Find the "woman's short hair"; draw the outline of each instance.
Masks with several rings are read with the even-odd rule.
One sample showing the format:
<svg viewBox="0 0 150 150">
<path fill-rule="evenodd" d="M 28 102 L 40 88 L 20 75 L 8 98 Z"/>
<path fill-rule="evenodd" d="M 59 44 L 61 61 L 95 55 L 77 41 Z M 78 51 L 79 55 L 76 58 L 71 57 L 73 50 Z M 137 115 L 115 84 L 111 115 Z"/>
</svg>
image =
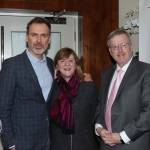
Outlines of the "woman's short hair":
<svg viewBox="0 0 150 150">
<path fill-rule="evenodd" d="M 61 49 L 56 53 L 54 60 L 54 68 L 57 69 L 57 67 L 56 67 L 58 63 L 58 60 L 64 59 L 68 59 L 71 54 L 73 55 L 76 63 L 76 68 L 77 78 L 80 78 L 78 79 L 83 80 L 83 72 L 81 68 L 81 64 L 79 59 L 77 55 L 73 49 L 66 47 Z M 58 69 L 57 73 L 56 77 L 57 75 L 57 80 L 58 82 L 61 76 L 61 74 L 59 70 Z"/>
</svg>

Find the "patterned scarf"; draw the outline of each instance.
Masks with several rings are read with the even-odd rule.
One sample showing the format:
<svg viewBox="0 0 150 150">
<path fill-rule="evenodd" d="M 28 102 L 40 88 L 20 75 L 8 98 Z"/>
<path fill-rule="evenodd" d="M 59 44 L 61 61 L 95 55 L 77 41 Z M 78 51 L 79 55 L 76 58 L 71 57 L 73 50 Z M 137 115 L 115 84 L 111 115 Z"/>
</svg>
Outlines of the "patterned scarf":
<svg viewBox="0 0 150 150">
<path fill-rule="evenodd" d="M 77 95 L 76 91 L 79 85 L 80 81 L 78 78 L 77 80 L 76 71 L 71 78 L 68 83 L 61 77 L 58 83 L 58 84 L 60 88 L 61 92 L 57 98 L 54 102 L 54 104 L 52 110 L 50 112 L 51 116 L 55 123 L 59 125 L 59 126 L 62 130 L 70 133 L 74 133 L 75 129 L 74 122 L 74 112 L 73 105 L 71 99 Z"/>
</svg>

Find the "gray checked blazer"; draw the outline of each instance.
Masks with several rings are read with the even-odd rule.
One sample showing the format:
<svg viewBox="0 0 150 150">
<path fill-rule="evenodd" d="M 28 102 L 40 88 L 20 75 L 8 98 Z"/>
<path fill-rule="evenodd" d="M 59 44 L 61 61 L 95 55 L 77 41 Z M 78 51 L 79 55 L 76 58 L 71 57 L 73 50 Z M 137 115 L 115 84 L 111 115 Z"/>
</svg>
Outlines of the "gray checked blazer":
<svg viewBox="0 0 150 150">
<path fill-rule="evenodd" d="M 7 59 L 3 62 L 2 69 L 0 73 L 0 118 L 2 122 L 3 127 L 2 132 L 2 138 L 5 147 L 9 147 L 15 145 L 17 150 L 42 150 L 46 144 L 47 141 L 50 136 L 49 133 L 49 111 L 48 109 L 49 101 L 53 87 L 54 82 L 53 82 L 51 90 L 48 97 L 48 101 L 45 102 L 40 85 L 39 84 L 38 79 L 25 51 L 23 53 L 17 56 Z M 52 78 L 54 73 L 53 68 L 53 62 L 50 58 L 46 58 L 47 60 L 47 65 L 49 69 L 52 76 Z"/>
<path fill-rule="evenodd" d="M 111 147 L 103 143 L 103 141 L 99 138 L 98 138 L 100 142 L 100 150 L 150 150 L 150 65 L 139 61 L 134 58 L 133 58 L 123 78 L 117 93 L 115 100 L 113 104 L 111 113 L 112 123 L 112 132 L 115 133 L 119 133 L 123 130 L 131 140 L 129 144 L 119 144 Z M 107 100 L 109 87 L 112 78 L 116 68 L 116 65 L 108 68 L 103 71 L 101 77 L 99 101 L 100 103 L 97 109 L 98 111 L 97 115 L 96 123 L 99 123 L 106 129 L 105 119 L 104 119 Z"/>
</svg>

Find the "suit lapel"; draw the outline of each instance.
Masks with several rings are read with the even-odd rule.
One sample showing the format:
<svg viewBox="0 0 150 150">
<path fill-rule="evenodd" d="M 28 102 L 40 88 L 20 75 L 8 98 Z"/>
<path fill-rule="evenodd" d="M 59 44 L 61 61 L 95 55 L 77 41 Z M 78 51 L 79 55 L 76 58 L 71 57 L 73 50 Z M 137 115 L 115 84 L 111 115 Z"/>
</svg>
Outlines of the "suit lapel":
<svg viewBox="0 0 150 150">
<path fill-rule="evenodd" d="M 48 102 L 50 99 L 50 97 L 54 87 L 55 82 L 54 81 L 54 75 L 53 62 L 48 59 L 47 60 L 47 65 L 50 72 L 53 80 L 50 90 L 47 100 Z"/>
<path fill-rule="evenodd" d="M 37 76 L 35 72 L 29 59 L 26 53 L 26 51 L 24 51 L 22 55 L 23 59 L 24 60 L 27 67 L 29 73 L 33 80 L 32 80 L 35 84 L 35 85 L 39 90 L 43 98 L 44 102 L 45 102 L 41 87 L 40 86 Z M 51 95 L 54 85 L 54 75 L 53 62 L 46 58 L 47 60 L 47 65 L 53 80 L 52 85 L 50 89 L 50 90 L 47 100 L 49 101 Z"/>
<path fill-rule="evenodd" d="M 107 88 L 106 91 L 107 91 L 105 97 L 105 106 L 106 106 L 108 98 L 109 90 L 112 79 L 114 75 L 116 69 L 116 65 L 114 65 L 111 70 L 110 70 L 106 76 L 107 76 L 106 81 L 105 80 L 106 85 L 109 85 L 105 88 Z M 104 76 L 105 76 L 105 75 L 104 74 Z"/>
<path fill-rule="evenodd" d="M 42 90 L 39 83 L 37 76 L 35 72 L 29 59 L 26 53 L 26 51 L 24 51 L 22 55 L 23 56 L 23 60 L 24 60 L 27 67 L 27 69 L 29 73 L 32 78 L 32 80 L 35 84 L 35 88 L 36 86 L 39 90 L 43 98 L 44 101 L 43 93 L 42 95 Z"/>
<path fill-rule="evenodd" d="M 133 76 L 131 75 L 134 73 L 138 66 L 137 67 L 138 61 L 134 58 L 133 58 L 124 76 L 121 83 L 116 96 L 116 99 L 124 87 L 128 82 L 128 79 Z"/>
</svg>

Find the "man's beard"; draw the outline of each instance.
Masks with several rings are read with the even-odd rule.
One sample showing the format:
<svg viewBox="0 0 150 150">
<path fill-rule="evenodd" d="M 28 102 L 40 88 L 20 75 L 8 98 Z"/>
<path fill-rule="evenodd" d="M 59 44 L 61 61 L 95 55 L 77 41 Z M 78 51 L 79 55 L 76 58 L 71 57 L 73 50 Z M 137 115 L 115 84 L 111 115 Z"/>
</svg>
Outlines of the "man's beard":
<svg viewBox="0 0 150 150">
<path fill-rule="evenodd" d="M 43 54 L 46 50 L 48 46 L 47 44 L 47 47 L 44 47 L 44 45 L 40 43 L 37 43 L 32 46 L 34 47 L 30 46 L 30 45 L 29 43 L 29 48 L 35 55 L 39 55 Z M 43 48 L 34 48 L 36 47 L 39 46 Z"/>
</svg>

